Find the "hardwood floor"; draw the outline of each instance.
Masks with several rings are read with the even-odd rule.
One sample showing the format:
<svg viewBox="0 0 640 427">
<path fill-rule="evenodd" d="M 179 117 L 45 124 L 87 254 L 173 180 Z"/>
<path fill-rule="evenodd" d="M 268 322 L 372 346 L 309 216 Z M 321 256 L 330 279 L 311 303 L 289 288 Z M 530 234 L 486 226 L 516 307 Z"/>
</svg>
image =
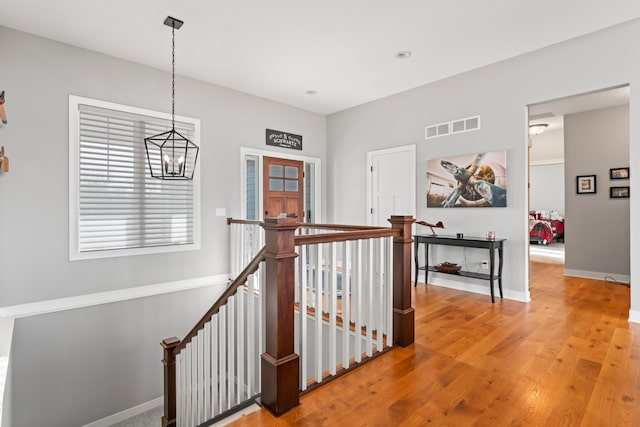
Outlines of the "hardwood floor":
<svg viewBox="0 0 640 427">
<path fill-rule="evenodd" d="M 435 425 L 460 426 L 640 426 L 640 325 L 627 322 L 629 306 L 629 290 L 626 286 L 597 280 L 562 277 L 562 265 L 537 263 L 532 264 L 531 304 L 499 299 L 493 306 L 488 297 L 434 286 L 418 285 L 414 292 L 414 306 L 416 310 L 416 340 L 413 346 L 395 349 L 358 369 L 302 397 L 300 405 L 278 419 L 262 409 L 234 422 L 231 426 L 416 426 Z"/>
</svg>

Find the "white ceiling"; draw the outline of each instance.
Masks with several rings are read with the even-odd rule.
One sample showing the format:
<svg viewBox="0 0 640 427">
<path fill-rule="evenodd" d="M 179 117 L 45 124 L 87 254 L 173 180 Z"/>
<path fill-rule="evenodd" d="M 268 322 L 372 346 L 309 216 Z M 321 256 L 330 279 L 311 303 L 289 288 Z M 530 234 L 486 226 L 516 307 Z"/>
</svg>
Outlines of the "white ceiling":
<svg viewBox="0 0 640 427">
<path fill-rule="evenodd" d="M 101 0 L 0 0 L 0 25 L 170 71 L 170 28 L 162 24 L 168 14 L 186 22 L 176 34 L 176 73 L 324 114 L 332 113 L 601 29 L 640 17 L 640 2 L 635 0 L 538 0 L 534 3 L 517 0 L 474 1 L 470 0 L 268 0 Z M 403 49 L 413 52 L 409 59 L 396 59 L 395 54 Z M 318 91 L 314 96 L 306 91 Z"/>
</svg>

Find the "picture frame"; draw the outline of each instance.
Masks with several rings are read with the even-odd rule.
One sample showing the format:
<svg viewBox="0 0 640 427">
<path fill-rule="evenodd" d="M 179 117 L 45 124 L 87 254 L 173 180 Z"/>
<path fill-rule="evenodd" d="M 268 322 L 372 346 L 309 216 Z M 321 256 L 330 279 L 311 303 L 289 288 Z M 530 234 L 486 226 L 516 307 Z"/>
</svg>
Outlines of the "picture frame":
<svg viewBox="0 0 640 427">
<path fill-rule="evenodd" d="M 596 184 L 596 175 L 582 175 L 576 177 L 576 194 L 595 194 L 597 189 Z"/>
<path fill-rule="evenodd" d="M 611 168 L 610 171 L 610 179 L 613 180 L 625 179 L 629 179 L 629 167 L 622 167 L 618 168 Z"/>
<path fill-rule="evenodd" d="M 625 198 L 629 198 L 630 196 L 630 187 L 628 186 L 612 186 L 614 187 L 610 187 L 610 198 L 615 199 Z"/>
<path fill-rule="evenodd" d="M 487 152 L 479 152 L 468 154 L 430 159 L 426 160 L 426 207 L 434 208 L 507 207 L 507 150 Z"/>
</svg>

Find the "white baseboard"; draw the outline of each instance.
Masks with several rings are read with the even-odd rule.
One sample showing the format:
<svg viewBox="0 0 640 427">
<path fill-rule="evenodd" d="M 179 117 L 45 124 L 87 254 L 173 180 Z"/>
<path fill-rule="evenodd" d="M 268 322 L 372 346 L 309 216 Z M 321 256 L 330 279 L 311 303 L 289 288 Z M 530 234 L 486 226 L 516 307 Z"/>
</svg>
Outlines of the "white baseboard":
<svg viewBox="0 0 640 427">
<path fill-rule="evenodd" d="M 613 273 L 597 272 L 579 270 L 567 269 L 565 267 L 564 275 L 575 277 L 585 278 L 599 280 L 606 280 L 611 279 L 614 281 L 623 283 L 628 284 L 630 281 L 630 275 L 622 275 Z"/>
<path fill-rule="evenodd" d="M 221 275 L 208 276 L 177 281 L 122 289 L 110 291 L 42 301 L 5 307 L 0 307 L 0 318 L 19 318 L 93 306 L 103 304 L 153 296 L 216 285 L 227 285 L 230 274 L 219 274 Z"/>
<path fill-rule="evenodd" d="M 107 427 L 123 421 L 145 412 L 162 405 L 165 397 L 161 396 L 150 401 L 125 410 L 90 423 L 83 426 L 84 427 Z M 158 420 L 158 424 L 160 424 L 160 420 Z"/>
<path fill-rule="evenodd" d="M 430 272 L 430 285 L 440 286 L 446 288 L 475 293 L 490 296 L 490 282 L 482 280 L 477 283 L 468 283 L 450 280 L 439 277 L 433 277 L 438 273 Z M 503 295 L 505 299 L 507 299 L 524 302 L 528 302 L 530 299 L 528 291 L 526 292 L 522 292 L 509 289 L 503 289 Z M 495 300 L 500 300 L 500 294 L 497 282 L 496 280 L 494 283 Z M 481 282 L 485 284 L 477 284 Z"/>
<path fill-rule="evenodd" d="M 632 310 L 629 311 L 629 316 L 628 321 L 634 323 L 640 323 L 640 311 Z"/>
</svg>

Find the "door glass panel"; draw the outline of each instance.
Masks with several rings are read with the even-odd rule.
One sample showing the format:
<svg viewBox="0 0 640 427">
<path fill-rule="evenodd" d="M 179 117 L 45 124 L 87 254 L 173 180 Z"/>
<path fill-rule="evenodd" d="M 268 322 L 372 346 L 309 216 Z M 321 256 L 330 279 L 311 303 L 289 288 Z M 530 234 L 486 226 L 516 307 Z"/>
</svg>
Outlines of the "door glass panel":
<svg viewBox="0 0 640 427">
<path fill-rule="evenodd" d="M 285 166 L 285 178 L 289 178 L 296 179 L 298 178 L 298 169 L 297 167 L 289 166 Z"/>
<path fill-rule="evenodd" d="M 298 181 L 296 180 L 285 180 L 285 191 L 290 192 L 297 192 L 298 190 Z"/>
<path fill-rule="evenodd" d="M 283 166 L 281 165 L 269 165 L 269 176 L 272 177 L 283 177 Z"/>
<path fill-rule="evenodd" d="M 270 178 L 269 181 L 269 190 L 272 191 L 283 191 L 284 189 L 283 180 L 281 179 L 276 179 Z"/>
</svg>

